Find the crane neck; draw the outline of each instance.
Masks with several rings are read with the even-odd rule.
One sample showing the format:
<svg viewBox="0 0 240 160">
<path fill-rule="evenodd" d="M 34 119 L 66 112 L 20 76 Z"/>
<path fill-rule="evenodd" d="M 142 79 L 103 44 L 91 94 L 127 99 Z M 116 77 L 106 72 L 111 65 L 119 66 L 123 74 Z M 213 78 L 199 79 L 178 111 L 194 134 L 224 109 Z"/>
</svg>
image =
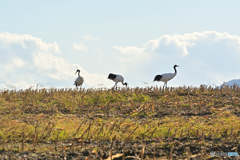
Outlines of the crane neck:
<svg viewBox="0 0 240 160">
<path fill-rule="evenodd" d="M 78 72 L 78 76 L 80 77 L 80 72 Z"/>
<path fill-rule="evenodd" d="M 175 72 L 175 76 L 177 73 L 176 67 L 174 67 L 174 68 Z"/>
</svg>

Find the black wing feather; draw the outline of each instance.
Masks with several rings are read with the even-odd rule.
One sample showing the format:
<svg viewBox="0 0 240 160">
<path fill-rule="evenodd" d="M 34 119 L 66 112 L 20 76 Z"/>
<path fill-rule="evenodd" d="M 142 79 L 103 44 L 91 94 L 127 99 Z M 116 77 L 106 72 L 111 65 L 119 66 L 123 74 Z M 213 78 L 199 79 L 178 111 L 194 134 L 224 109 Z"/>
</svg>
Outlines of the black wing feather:
<svg viewBox="0 0 240 160">
<path fill-rule="evenodd" d="M 110 73 L 108 77 L 108 79 L 114 80 L 116 77 L 116 75 L 111 73 Z"/>
<path fill-rule="evenodd" d="M 162 75 L 156 75 L 153 82 L 156 81 L 160 81 L 162 79 Z"/>
</svg>

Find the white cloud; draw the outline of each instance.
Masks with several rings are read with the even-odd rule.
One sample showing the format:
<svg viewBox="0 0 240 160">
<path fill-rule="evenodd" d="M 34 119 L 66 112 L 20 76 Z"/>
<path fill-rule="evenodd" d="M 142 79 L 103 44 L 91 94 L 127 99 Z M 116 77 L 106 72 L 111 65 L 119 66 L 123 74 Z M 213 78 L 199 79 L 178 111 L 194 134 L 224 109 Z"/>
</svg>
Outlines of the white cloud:
<svg viewBox="0 0 240 160">
<path fill-rule="evenodd" d="M 99 39 L 99 38 L 93 36 L 89 34 L 87 34 L 84 36 L 84 40 L 91 41 L 95 41 Z"/>
<path fill-rule="evenodd" d="M 42 74 L 46 76 L 50 77 L 57 80 L 65 80 L 71 77 L 71 72 L 68 71 L 75 66 L 67 62 L 62 58 L 57 57 L 51 54 L 40 52 L 38 53 L 33 55 L 33 58 L 34 64 L 38 69 L 39 70 L 43 71 Z"/>
<path fill-rule="evenodd" d="M 25 81 L 20 79 L 21 80 L 16 81 L 8 80 L 3 81 L 5 82 L 1 81 L 0 84 L 0 90 L 3 89 L 26 89 L 32 87 L 33 87 L 33 85 Z"/>
<path fill-rule="evenodd" d="M 189 48 L 194 46 L 197 45 L 198 41 L 205 41 L 203 40 L 210 42 L 217 42 L 226 40 L 227 42 L 226 44 L 237 48 L 240 49 L 239 44 L 240 46 L 240 37 L 235 35 L 231 35 L 227 33 L 221 33 L 214 31 L 205 31 L 203 32 L 198 32 L 188 33 L 181 35 L 176 35 L 178 34 L 172 35 L 164 35 L 158 38 L 159 39 L 149 40 L 144 47 L 145 50 L 158 51 L 160 55 L 161 54 L 165 54 L 164 49 L 166 47 L 175 47 L 177 54 L 181 54 L 183 56 L 187 56 L 189 53 Z"/>
<path fill-rule="evenodd" d="M 103 53 L 102 55 L 101 48 L 100 47 L 96 47 L 98 48 L 94 49 L 95 52 L 99 54 L 98 62 L 101 61 L 102 61 Z"/>
<path fill-rule="evenodd" d="M 143 53 L 144 49 L 132 46 L 120 47 L 122 46 L 114 46 L 112 47 L 127 55 L 131 54 L 136 55 Z"/>
<path fill-rule="evenodd" d="M 19 68 L 24 66 L 25 64 L 24 60 L 20 58 L 14 58 L 12 63 L 17 67 L 19 67 Z"/>
<path fill-rule="evenodd" d="M 126 68 L 130 67 L 128 66 L 123 65 L 126 63 L 130 63 L 130 64 L 135 66 L 135 67 L 140 63 L 144 63 L 144 61 L 150 58 L 151 54 L 145 51 L 144 48 L 142 48 L 131 46 L 122 47 L 120 46 L 113 46 L 113 48 L 119 51 L 124 54 L 123 56 L 119 56 L 118 59 L 122 62 L 123 66 L 121 67 L 125 68 L 128 67 Z"/>
<path fill-rule="evenodd" d="M 16 88 L 29 88 L 34 86 L 29 83 L 23 80 L 20 80 L 17 82 L 11 84 Z"/>
<path fill-rule="evenodd" d="M 80 44 L 74 43 L 73 46 L 74 51 L 75 50 L 86 51 L 87 49 L 88 48 L 84 46 L 83 43 L 78 43 Z"/>
<path fill-rule="evenodd" d="M 20 68 L 25 66 L 25 64 L 26 64 L 24 60 L 18 57 L 14 57 L 11 61 L 11 62 L 1 67 L 9 71 L 15 70 L 16 68 Z"/>
<path fill-rule="evenodd" d="M 150 40 L 142 47 L 130 46 L 124 46 L 126 47 L 118 46 L 114 46 L 112 47 L 116 49 L 125 55 L 129 56 L 133 56 L 139 60 L 145 61 L 148 56 L 149 59 L 152 55 L 150 54 L 156 54 L 163 55 L 172 54 L 176 57 L 180 55 L 185 56 L 189 55 L 189 49 L 197 45 L 202 42 L 209 43 L 223 43 L 228 46 L 233 47 L 237 50 L 240 51 L 240 36 L 232 35 L 231 35 L 227 33 L 221 33 L 214 31 L 205 31 L 203 32 L 198 32 L 188 33 L 181 35 L 164 35 L 156 39 Z M 129 57 L 124 60 L 129 61 Z M 174 53 L 170 53 L 171 50 Z M 135 58 L 131 60 L 135 61 Z"/>
<path fill-rule="evenodd" d="M 60 53 L 60 50 L 58 45 L 56 42 L 50 43 L 43 42 L 41 39 L 33 36 L 24 34 L 25 35 L 13 34 L 6 32 L 5 32 L 0 34 L 0 46 L 2 49 L 11 47 L 11 45 L 17 44 L 21 46 L 22 48 L 30 50 L 28 49 L 31 49 L 37 51 L 41 51 L 50 53 Z"/>
</svg>

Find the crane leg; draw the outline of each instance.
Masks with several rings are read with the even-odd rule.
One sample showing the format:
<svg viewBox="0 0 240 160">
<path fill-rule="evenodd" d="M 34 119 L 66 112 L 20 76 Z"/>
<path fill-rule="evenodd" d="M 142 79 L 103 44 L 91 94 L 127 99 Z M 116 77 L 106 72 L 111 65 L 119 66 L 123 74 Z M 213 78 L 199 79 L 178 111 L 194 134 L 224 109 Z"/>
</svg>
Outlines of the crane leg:
<svg viewBox="0 0 240 160">
<path fill-rule="evenodd" d="M 111 88 L 114 89 L 116 85 L 116 84 L 115 82 L 115 85 Z"/>
<path fill-rule="evenodd" d="M 163 90 L 165 90 L 167 87 L 167 83 L 165 82 L 163 86 Z M 164 87 L 165 87 L 165 88 L 164 89 Z"/>
</svg>

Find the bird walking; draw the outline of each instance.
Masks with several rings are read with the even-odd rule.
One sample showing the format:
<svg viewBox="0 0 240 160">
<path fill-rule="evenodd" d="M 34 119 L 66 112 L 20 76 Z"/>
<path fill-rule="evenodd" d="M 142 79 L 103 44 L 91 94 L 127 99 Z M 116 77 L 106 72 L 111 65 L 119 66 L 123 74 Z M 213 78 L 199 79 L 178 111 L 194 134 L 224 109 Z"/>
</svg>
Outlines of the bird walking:
<svg viewBox="0 0 240 160">
<path fill-rule="evenodd" d="M 80 71 L 78 68 L 75 74 L 78 73 L 78 76 L 74 82 L 73 86 L 74 84 L 78 90 L 78 86 L 80 86 L 82 89 L 82 85 L 84 81 L 84 80 L 82 76 L 80 76 Z"/>
<path fill-rule="evenodd" d="M 160 81 L 164 82 L 163 88 L 164 90 L 164 85 L 166 89 L 167 87 L 167 82 L 174 78 L 176 76 L 177 72 L 176 67 L 180 67 L 178 65 L 174 65 L 173 67 L 175 71 L 175 73 L 167 73 L 160 75 L 156 75 L 153 81 L 153 82 L 156 81 Z"/>
<path fill-rule="evenodd" d="M 117 90 L 117 83 L 120 82 L 124 85 L 126 85 L 127 88 L 127 82 L 124 83 L 124 79 L 121 75 L 115 74 L 110 73 L 108 76 L 108 79 L 112 80 L 116 83 L 115 84 L 113 87 L 113 88 L 116 87 Z"/>
</svg>

